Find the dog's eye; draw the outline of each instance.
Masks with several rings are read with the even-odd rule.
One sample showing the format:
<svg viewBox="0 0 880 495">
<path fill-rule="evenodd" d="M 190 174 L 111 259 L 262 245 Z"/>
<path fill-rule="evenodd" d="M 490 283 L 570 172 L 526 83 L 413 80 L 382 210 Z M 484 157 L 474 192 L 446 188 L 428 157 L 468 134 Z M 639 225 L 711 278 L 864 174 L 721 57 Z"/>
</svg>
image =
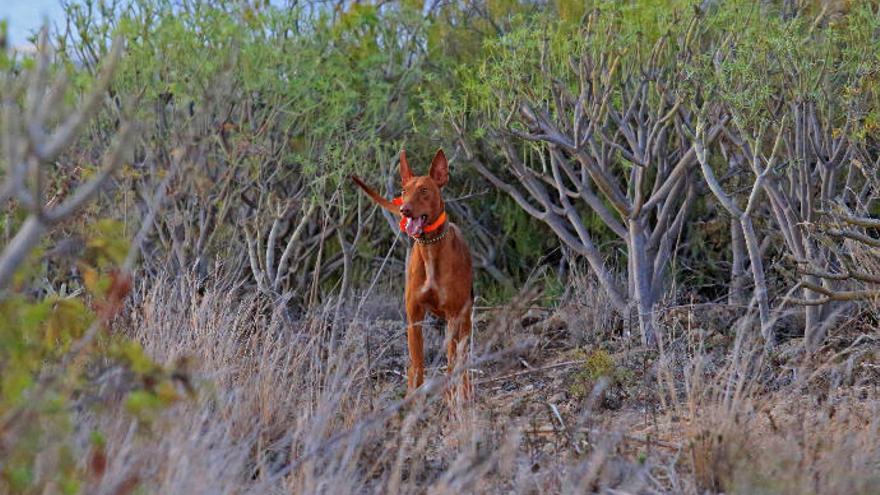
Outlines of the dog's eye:
<svg viewBox="0 0 880 495">
<path fill-rule="evenodd" d="M 427 194 L 428 191 L 427 188 L 421 188 L 419 192 L 423 195 L 426 194 Z"/>
</svg>

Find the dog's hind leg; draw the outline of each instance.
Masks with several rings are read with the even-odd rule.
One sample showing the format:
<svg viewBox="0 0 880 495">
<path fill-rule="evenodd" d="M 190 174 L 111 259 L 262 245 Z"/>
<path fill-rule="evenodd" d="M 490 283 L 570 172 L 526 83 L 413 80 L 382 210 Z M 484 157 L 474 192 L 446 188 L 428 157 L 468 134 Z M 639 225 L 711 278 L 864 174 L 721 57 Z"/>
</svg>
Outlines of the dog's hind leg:
<svg viewBox="0 0 880 495">
<path fill-rule="evenodd" d="M 463 366 L 467 366 L 469 360 L 470 342 L 472 327 L 472 303 L 468 303 L 462 315 L 458 330 L 458 347 L 457 360 Z M 462 396 L 465 401 L 469 401 L 473 399 L 474 393 L 470 379 L 470 374 L 469 370 L 465 369 L 462 375 Z"/>
<path fill-rule="evenodd" d="M 451 376 L 459 366 L 467 366 L 469 346 L 469 338 L 471 331 L 471 303 L 468 303 L 455 318 L 451 319 L 447 322 L 446 344 L 447 350 L 447 368 L 448 372 Z M 470 381 L 469 372 L 466 368 L 460 371 L 460 378 L 456 378 L 450 386 L 451 392 L 458 388 L 461 392 L 459 396 L 465 402 L 473 398 L 473 391 Z M 460 388 L 455 385 L 461 384 Z"/>
</svg>

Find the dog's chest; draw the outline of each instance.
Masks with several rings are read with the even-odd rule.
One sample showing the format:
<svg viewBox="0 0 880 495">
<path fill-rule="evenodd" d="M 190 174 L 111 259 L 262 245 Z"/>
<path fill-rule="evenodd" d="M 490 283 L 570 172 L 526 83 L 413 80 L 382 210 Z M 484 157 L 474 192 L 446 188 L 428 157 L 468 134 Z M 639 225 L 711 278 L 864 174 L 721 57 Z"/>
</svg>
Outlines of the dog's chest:
<svg viewBox="0 0 880 495">
<path fill-rule="evenodd" d="M 445 300 L 445 295 L 442 289 L 443 285 L 439 279 L 440 273 L 436 266 L 432 263 L 426 263 L 424 269 L 424 280 L 419 290 L 420 299 L 427 303 L 438 306 L 443 304 Z"/>
<path fill-rule="evenodd" d="M 448 274 L 444 274 L 437 261 L 429 256 L 422 259 L 415 260 L 419 266 L 413 267 L 416 276 L 414 277 L 412 291 L 417 300 L 432 309 L 439 308 L 445 305 L 447 301 L 447 291 L 445 288 L 449 285 L 449 281 L 445 279 Z"/>
</svg>

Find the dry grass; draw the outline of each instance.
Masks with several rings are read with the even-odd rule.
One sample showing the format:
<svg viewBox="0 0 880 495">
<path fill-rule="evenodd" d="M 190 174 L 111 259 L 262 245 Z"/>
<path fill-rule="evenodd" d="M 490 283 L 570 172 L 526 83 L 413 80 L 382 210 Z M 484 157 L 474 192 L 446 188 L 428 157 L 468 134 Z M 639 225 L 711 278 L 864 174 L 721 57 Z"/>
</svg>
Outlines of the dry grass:
<svg viewBox="0 0 880 495">
<path fill-rule="evenodd" d="M 663 354 L 640 351 L 616 324 L 596 329 L 583 349 L 605 349 L 619 372 L 590 381 L 586 398 L 570 393 L 572 382 L 586 376 L 573 351 L 563 348 L 586 321 L 604 321 L 603 309 L 574 296 L 542 318 L 562 322 L 552 325 L 536 323 L 534 313 L 513 307 L 484 320 L 476 333 L 478 342 L 501 320 L 544 351 L 540 362 L 537 353 L 505 352 L 501 343 L 480 344 L 473 368 L 482 384 L 475 405 L 450 411 L 442 399 L 443 355 L 434 341 L 432 379 L 424 394 L 404 401 L 405 329 L 393 297 L 368 296 L 359 307 L 352 301 L 334 329 L 332 304 L 294 318 L 276 304 L 216 276 L 203 288 L 184 276 L 155 281 L 139 289 L 129 315 L 117 328 L 137 338 L 157 361 L 192 368 L 197 397 L 177 404 L 148 421 L 136 422 L 127 415 L 80 413 L 77 425 L 84 454 L 92 430 L 105 432 L 108 462 L 104 476 L 95 483 L 95 493 L 124 493 L 137 480 L 145 493 L 584 493 L 876 493 L 880 488 L 877 382 L 863 351 L 857 364 L 832 352 L 822 365 L 763 355 L 750 341 L 748 323 L 721 339 L 689 324 L 671 327 Z M 92 399 L 111 412 L 119 406 L 120 391 L 113 388 L 113 370 L 106 370 L 105 386 Z M 533 304 L 533 298 L 522 297 L 519 304 Z"/>
</svg>

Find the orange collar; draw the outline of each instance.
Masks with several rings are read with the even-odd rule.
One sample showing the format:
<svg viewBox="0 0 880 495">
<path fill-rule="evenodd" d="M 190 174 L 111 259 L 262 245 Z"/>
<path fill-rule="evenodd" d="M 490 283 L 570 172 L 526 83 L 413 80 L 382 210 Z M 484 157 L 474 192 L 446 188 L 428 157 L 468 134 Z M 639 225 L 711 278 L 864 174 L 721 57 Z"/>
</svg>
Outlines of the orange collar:
<svg viewBox="0 0 880 495">
<path fill-rule="evenodd" d="M 439 215 L 437 220 L 429 225 L 423 228 L 423 233 L 427 233 L 432 232 L 436 230 L 443 225 L 446 220 L 446 215 L 445 211 Z"/>
<path fill-rule="evenodd" d="M 447 218 L 445 211 L 443 211 L 434 222 L 429 225 L 422 228 L 422 232 L 423 234 L 432 232 L 436 230 L 441 227 Z M 400 223 L 400 227 L 401 231 L 405 232 L 406 222 L 407 218 L 402 216 Z M 401 206 L 403 201 L 401 197 L 397 197 L 392 200 L 392 203 L 397 206 Z"/>
</svg>

